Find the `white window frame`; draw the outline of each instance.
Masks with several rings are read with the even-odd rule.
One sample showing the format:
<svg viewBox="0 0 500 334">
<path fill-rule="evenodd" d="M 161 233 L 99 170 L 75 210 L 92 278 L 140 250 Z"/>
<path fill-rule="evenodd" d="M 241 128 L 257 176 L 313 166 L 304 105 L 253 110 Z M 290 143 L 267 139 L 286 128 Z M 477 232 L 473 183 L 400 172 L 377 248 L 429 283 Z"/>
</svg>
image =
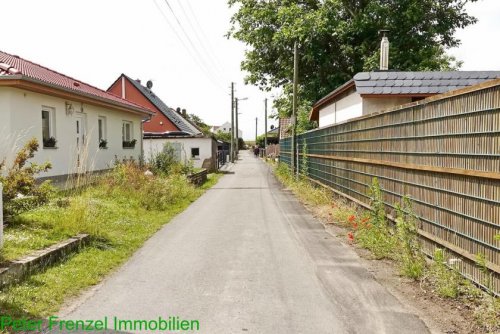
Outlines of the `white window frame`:
<svg viewBox="0 0 500 334">
<path fill-rule="evenodd" d="M 100 146 L 101 140 L 109 141 L 108 140 L 107 135 L 107 118 L 104 116 L 98 116 L 97 132 L 98 136 L 98 142 Z"/>
<path fill-rule="evenodd" d="M 48 126 L 49 128 L 49 138 L 53 137 L 56 138 L 55 123 L 55 108 L 46 106 L 42 106 L 40 116 L 43 117 L 43 112 L 47 112 L 49 116 Z M 46 139 L 43 135 L 43 118 L 42 119 L 42 146 L 44 146 L 43 143 L 44 139 Z"/>
<path fill-rule="evenodd" d="M 122 141 L 130 141 L 134 139 L 133 136 L 133 122 L 129 121 L 123 121 L 122 126 Z M 125 128 L 126 130 L 126 125 L 130 125 L 129 126 L 130 129 L 128 138 L 127 139 Z"/>
</svg>

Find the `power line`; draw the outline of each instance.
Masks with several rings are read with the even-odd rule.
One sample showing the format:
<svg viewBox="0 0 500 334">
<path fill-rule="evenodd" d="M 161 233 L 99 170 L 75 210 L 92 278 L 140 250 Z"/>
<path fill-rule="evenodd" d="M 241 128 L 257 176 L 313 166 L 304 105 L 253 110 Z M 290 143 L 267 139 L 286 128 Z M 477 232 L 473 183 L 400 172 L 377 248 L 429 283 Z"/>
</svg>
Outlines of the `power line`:
<svg viewBox="0 0 500 334">
<path fill-rule="evenodd" d="M 219 81 L 214 78 L 211 74 L 203 65 L 193 53 L 191 49 L 188 46 L 175 28 L 170 21 L 158 4 L 156 0 L 154 0 L 154 3 L 157 8 L 167 23 L 170 28 L 174 33 L 176 37 L 180 42 L 184 48 L 209 80 L 216 85 L 219 89 L 223 90 L 223 88 L 219 82 Z"/>
<path fill-rule="evenodd" d="M 190 2 L 186 1 L 188 5 L 188 8 L 191 13 L 191 15 L 188 14 L 182 4 L 183 0 L 176 0 L 183 13 L 187 20 L 190 27 L 199 43 L 208 56 L 212 64 L 216 67 L 219 72 L 223 73 L 223 68 L 209 44 L 208 39 L 204 32 L 203 28 L 201 27 L 197 18 L 191 7 Z M 197 25 L 198 29 L 197 30 L 190 18 L 191 17 L 194 19 Z M 203 36 L 203 38 L 200 38 L 199 30 Z"/>
<path fill-rule="evenodd" d="M 205 61 L 203 57 L 196 46 L 193 42 L 189 35 L 184 28 L 184 27 L 173 9 L 173 8 L 168 0 L 164 0 L 173 16 L 177 22 L 181 30 L 191 46 L 202 62 L 207 68 L 207 70 L 211 73 L 216 75 L 217 77 L 217 72 L 211 72 L 209 66 Z M 221 79 L 223 78 L 218 78 Z"/>
</svg>

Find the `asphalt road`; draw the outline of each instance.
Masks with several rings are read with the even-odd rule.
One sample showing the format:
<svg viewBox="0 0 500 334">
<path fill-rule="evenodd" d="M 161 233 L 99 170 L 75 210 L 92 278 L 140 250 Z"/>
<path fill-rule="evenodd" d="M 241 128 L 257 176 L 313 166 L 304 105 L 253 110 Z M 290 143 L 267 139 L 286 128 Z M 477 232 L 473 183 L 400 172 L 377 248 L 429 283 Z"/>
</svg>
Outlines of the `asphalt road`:
<svg viewBox="0 0 500 334">
<path fill-rule="evenodd" d="M 104 317 L 134 320 L 166 319 L 170 316 L 199 321 L 200 333 L 312 333 L 427 333 L 428 329 L 418 317 L 410 313 L 362 267 L 356 254 L 348 247 L 326 233 L 321 223 L 315 220 L 296 200 L 291 194 L 280 186 L 264 163 L 242 151 L 242 158 L 233 168 L 234 174 L 225 175 L 215 186 L 149 240 L 124 266 L 108 279 L 60 312 L 65 319 L 100 319 Z"/>
</svg>

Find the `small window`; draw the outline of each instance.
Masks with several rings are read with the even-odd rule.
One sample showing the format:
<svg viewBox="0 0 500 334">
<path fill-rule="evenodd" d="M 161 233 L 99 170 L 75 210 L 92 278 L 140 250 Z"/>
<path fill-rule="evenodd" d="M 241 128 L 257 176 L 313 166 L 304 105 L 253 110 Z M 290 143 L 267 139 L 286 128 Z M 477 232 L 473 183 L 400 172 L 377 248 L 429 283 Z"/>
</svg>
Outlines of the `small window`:
<svg viewBox="0 0 500 334">
<path fill-rule="evenodd" d="M 132 123 L 128 121 L 124 121 L 123 123 L 122 132 L 122 137 L 123 141 L 131 141 L 132 139 Z"/>
<path fill-rule="evenodd" d="M 101 115 L 98 119 L 98 132 L 99 148 L 107 148 L 107 131 L 106 118 L 102 116 Z"/>
<path fill-rule="evenodd" d="M 52 108 L 44 107 L 41 112 L 42 124 L 42 135 L 43 147 L 55 147 L 56 140 L 55 140 L 54 117 L 54 111 Z"/>
<path fill-rule="evenodd" d="M 129 121 L 124 121 L 122 125 L 122 136 L 123 148 L 134 148 L 137 141 L 136 139 L 133 139 L 133 123 Z"/>
<path fill-rule="evenodd" d="M 197 159 L 195 158 L 199 158 L 200 154 L 200 152 L 199 148 L 191 148 L 191 157 Z"/>
</svg>

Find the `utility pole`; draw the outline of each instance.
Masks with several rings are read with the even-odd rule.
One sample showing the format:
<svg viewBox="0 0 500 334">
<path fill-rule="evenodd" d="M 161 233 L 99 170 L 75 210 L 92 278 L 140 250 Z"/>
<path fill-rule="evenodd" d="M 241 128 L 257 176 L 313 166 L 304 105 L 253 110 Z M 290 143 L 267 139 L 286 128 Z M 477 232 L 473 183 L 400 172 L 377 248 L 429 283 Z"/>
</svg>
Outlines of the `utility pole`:
<svg viewBox="0 0 500 334">
<path fill-rule="evenodd" d="M 236 140 L 235 141 L 236 153 L 236 157 L 238 156 L 239 152 L 239 134 L 238 119 L 239 99 L 237 98 L 235 98 L 235 116 L 236 120 L 235 127 L 235 132 L 234 130 Z"/>
<path fill-rule="evenodd" d="M 231 85 L 231 128 L 230 135 L 231 133 L 231 138 L 230 143 L 231 141 L 230 152 L 230 159 L 231 163 L 234 163 L 234 101 L 234 82 L 232 82 Z"/>
<path fill-rule="evenodd" d="M 269 99 L 265 98 L 265 117 L 264 121 L 265 125 L 265 134 L 264 147 L 264 151 L 267 158 L 267 137 L 268 139 L 267 134 L 267 101 Z"/>
<path fill-rule="evenodd" d="M 258 129 L 258 117 L 256 117 L 255 122 L 256 120 L 255 131 L 255 140 L 257 146 Z"/>
<path fill-rule="evenodd" d="M 293 174 L 296 168 L 298 173 L 298 166 L 295 166 L 295 152 L 297 143 L 296 142 L 296 130 L 297 116 L 296 118 L 297 110 L 297 96 L 298 90 L 297 92 L 298 80 L 298 45 L 295 41 L 294 48 L 294 62 L 293 85 L 293 95 L 292 118 L 292 127 L 291 150 L 291 169 Z"/>
</svg>

